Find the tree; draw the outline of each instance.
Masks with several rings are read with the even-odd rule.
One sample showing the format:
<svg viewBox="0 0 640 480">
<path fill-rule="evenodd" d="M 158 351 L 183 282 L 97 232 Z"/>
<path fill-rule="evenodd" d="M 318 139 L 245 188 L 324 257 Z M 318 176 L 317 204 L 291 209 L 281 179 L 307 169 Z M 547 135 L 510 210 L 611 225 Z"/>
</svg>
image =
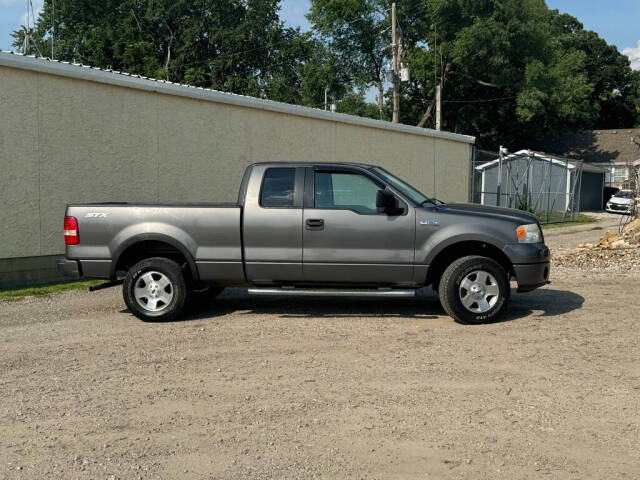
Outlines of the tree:
<svg viewBox="0 0 640 480">
<path fill-rule="evenodd" d="M 443 129 L 475 135 L 480 146 L 490 148 L 505 144 L 513 148 L 527 147 L 537 136 L 589 128 L 611 128 L 632 125 L 637 117 L 632 74 L 627 59 L 592 32 L 585 31 L 579 21 L 573 17 L 549 10 L 543 0 L 431 0 L 422 25 L 432 22 L 433 28 L 424 33 L 408 56 L 413 82 L 404 89 L 410 108 L 404 108 L 403 122 L 417 124 L 432 110 L 435 85 L 443 81 Z"/>
<path fill-rule="evenodd" d="M 632 85 L 631 90 L 636 92 L 634 96 L 634 102 L 636 113 L 637 113 L 636 118 L 636 122 L 635 126 L 640 128 L 640 71 L 633 71 L 632 75 L 632 79 L 631 81 Z"/>
<path fill-rule="evenodd" d="M 296 29 L 285 28 L 278 15 L 278 0 L 136 0 L 55 0 L 55 58 L 198 86 L 294 103 L 317 102 L 317 96 L 309 95 L 309 91 L 321 69 L 334 90 L 339 91 L 337 83 L 341 73 L 329 64 L 321 63 L 327 59 L 318 41 Z M 51 0 L 45 0 L 43 10 L 36 22 L 34 36 L 38 49 L 46 56 L 50 55 Z M 23 31 L 14 32 L 14 46 L 22 45 Z M 319 91 L 324 95 L 324 86 Z"/>
<path fill-rule="evenodd" d="M 566 14 L 561 14 L 556 10 L 550 11 L 552 29 L 557 42 L 556 49 L 562 51 L 574 51 L 583 52 L 582 72 L 586 75 L 586 80 L 594 86 L 589 100 L 596 109 L 598 114 L 593 123 L 595 128 L 616 128 L 633 126 L 638 118 L 635 106 L 637 92 L 633 85 L 633 71 L 631 70 L 628 57 L 621 54 L 615 46 L 609 45 L 593 31 L 584 30 L 582 25 L 577 19 Z"/>
<path fill-rule="evenodd" d="M 379 118 L 383 118 L 383 102 L 384 94 L 383 71 L 389 56 L 389 37 L 382 34 L 390 24 L 389 15 L 386 9 L 388 3 L 375 0 L 353 0 L 340 2 L 332 0 L 312 0 L 311 7 L 308 17 L 314 28 L 332 51 L 336 53 L 342 60 L 345 70 L 350 73 L 350 80 L 353 84 L 365 88 L 374 84 L 378 90 Z"/>
<path fill-rule="evenodd" d="M 337 111 L 341 113 L 346 113 L 362 117 L 366 117 L 375 119 L 379 119 L 379 110 L 377 105 L 370 103 L 365 100 L 365 96 L 363 92 L 350 91 L 343 96 L 337 103 Z M 383 112 L 388 116 L 389 112 Z"/>
<path fill-rule="evenodd" d="M 588 82 L 584 69 L 586 55 L 582 52 L 570 51 L 563 53 L 558 50 L 554 52 L 555 56 L 547 65 L 538 60 L 530 62 L 526 67 L 523 85 L 518 94 L 516 112 L 521 125 L 525 127 L 531 137 L 544 135 L 550 132 L 557 132 L 578 130 L 592 124 L 597 117 L 597 109 L 590 101 L 591 96 L 594 89 L 592 84 Z"/>
</svg>

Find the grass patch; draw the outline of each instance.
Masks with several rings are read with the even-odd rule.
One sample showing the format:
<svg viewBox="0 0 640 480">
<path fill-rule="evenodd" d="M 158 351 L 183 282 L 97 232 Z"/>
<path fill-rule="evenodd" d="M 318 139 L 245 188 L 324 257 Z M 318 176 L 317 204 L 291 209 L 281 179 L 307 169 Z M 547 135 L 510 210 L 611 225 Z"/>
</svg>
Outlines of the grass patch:
<svg viewBox="0 0 640 480">
<path fill-rule="evenodd" d="M 571 221 L 562 221 L 563 214 L 560 212 L 553 212 L 549 220 L 556 223 L 546 223 L 542 225 L 544 229 L 557 228 L 561 227 L 574 226 L 591 223 L 595 222 L 597 220 L 593 217 L 582 213 L 577 214 L 575 220 Z M 556 218 L 554 220 L 554 214 L 557 214 Z M 546 216 L 542 218 L 546 221 Z"/>
<path fill-rule="evenodd" d="M 5 290 L 0 290 L 0 302 L 17 301 L 29 296 L 45 296 L 52 295 L 68 291 L 85 289 L 90 286 L 97 285 L 104 282 L 104 280 L 89 280 L 91 281 L 69 282 L 42 285 L 38 286 Z"/>
</svg>

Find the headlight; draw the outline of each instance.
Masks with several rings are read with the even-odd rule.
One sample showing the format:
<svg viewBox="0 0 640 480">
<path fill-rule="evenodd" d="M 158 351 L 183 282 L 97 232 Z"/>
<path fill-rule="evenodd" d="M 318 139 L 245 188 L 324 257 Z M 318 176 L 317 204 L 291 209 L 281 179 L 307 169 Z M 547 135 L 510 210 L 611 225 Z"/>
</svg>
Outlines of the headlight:
<svg viewBox="0 0 640 480">
<path fill-rule="evenodd" d="M 516 230 L 518 242 L 521 243 L 537 243 L 541 241 L 541 232 L 539 226 L 536 224 L 529 224 L 525 225 L 518 226 Z"/>
</svg>

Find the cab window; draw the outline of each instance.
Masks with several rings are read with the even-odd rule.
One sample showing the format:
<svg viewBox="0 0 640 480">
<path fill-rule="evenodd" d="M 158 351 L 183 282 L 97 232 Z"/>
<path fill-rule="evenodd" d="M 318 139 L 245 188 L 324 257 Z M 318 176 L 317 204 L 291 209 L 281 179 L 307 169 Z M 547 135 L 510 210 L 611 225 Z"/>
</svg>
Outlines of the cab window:
<svg viewBox="0 0 640 480">
<path fill-rule="evenodd" d="M 350 172 L 329 172 L 315 171 L 315 177 L 314 208 L 335 209 L 346 209 L 365 214 L 378 214 L 376 203 L 377 192 L 383 188 L 371 179 L 361 174 Z"/>
</svg>

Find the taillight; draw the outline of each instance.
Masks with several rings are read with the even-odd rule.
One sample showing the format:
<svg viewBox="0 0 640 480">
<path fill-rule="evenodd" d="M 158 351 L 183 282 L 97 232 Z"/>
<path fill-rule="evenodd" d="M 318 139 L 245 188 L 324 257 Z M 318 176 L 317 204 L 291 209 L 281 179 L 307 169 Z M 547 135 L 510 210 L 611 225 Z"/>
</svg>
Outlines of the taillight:
<svg viewBox="0 0 640 480">
<path fill-rule="evenodd" d="M 64 239 L 66 245 L 77 245 L 79 242 L 79 236 L 77 220 L 75 217 L 65 216 L 64 221 Z"/>
</svg>

